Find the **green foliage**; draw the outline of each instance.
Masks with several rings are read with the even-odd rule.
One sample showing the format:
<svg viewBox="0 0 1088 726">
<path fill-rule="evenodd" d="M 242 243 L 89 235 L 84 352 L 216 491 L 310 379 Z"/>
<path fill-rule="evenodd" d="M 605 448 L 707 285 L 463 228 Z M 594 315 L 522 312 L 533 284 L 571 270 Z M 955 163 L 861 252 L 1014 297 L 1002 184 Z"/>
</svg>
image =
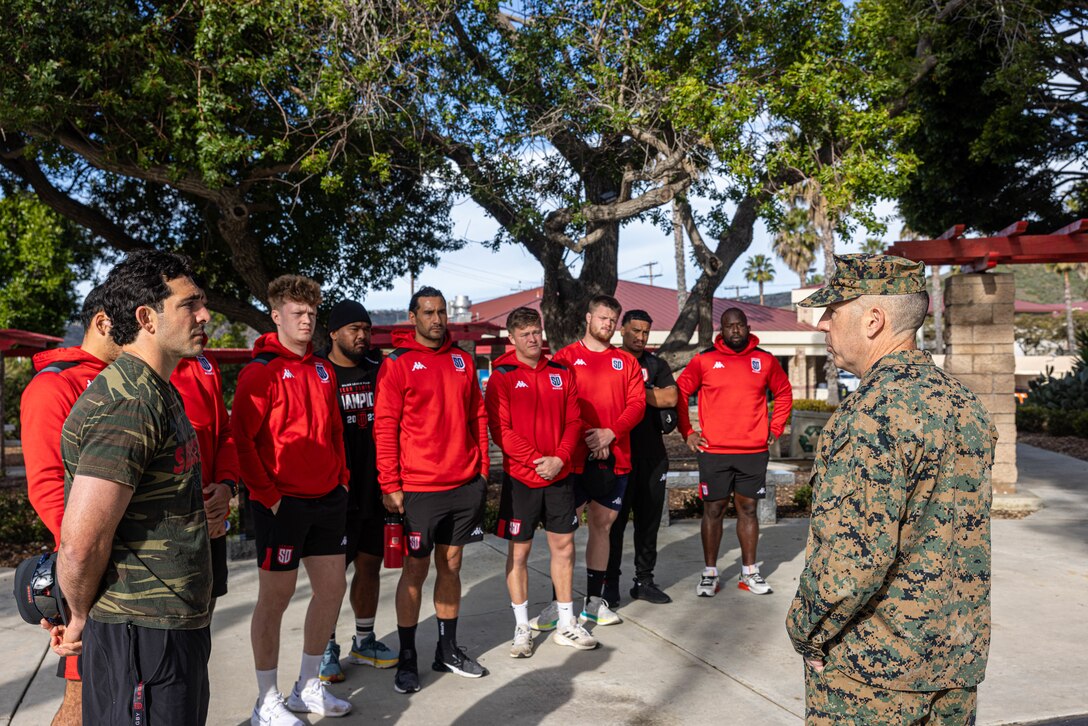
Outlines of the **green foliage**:
<svg viewBox="0 0 1088 726">
<path fill-rule="evenodd" d="M 25 487 L 0 488 L 0 542 L 8 544 L 21 545 L 41 543 L 51 548 L 53 537 L 39 518 L 28 500 Z"/>
<path fill-rule="evenodd" d="M 1024 404 L 1041 407 L 1045 409 L 1071 411 L 1088 410 L 1088 330 L 1081 329 L 1077 331 L 1078 358 L 1071 371 L 1059 378 L 1052 375 L 1052 371 L 1048 370 L 1046 374 L 1029 383 L 1029 392 Z M 1048 419 L 1048 428 L 1052 425 Z M 1064 421 L 1060 425 L 1065 426 Z"/>
<path fill-rule="evenodd" d="M 792 403 L 792 410 L 799 411 L 809 411 L 829 413 L 835 411 L 837 407 L 822 400 L 812 399 L 794 399 Z"/>
<path fill-rule="evenodd" d="M 1025 314 L 1016 314 L 1014 321 L 1014 336 L 1026 355 L 1047 355 L 1063 353 L 1066 347 L 1066 321 L 1064 315 L 1060 316 L 1045 314 Z M 1088 329 L 1088 311 L 1073 311 L 1075 328 L 1082 330 Z"/>
<path fill-rule="evenodd" d="M 1088 437 L 1088 410 L 1073 410 L 1053 409 L 1047 411 L 1047 433 L 1052 436 L 1083 436 Z"/>
<path fill-rule="evenodd" d="M 811 507 L 812 499 L 812 487 L 806 484 L 798 487 L 794 492 L 792 496 L 792 500 L 795 505 L 801 508 L 806 509 Z"/>
<path fill-rule="evenodd" d="M 5 358 L 4 365 L 3 390 L 4 416 L 3 424 L 14 426 L 14 433 L 13 438 L 18 439 L 20 435 L 21 394 L 35 374 L 31 360 L 27 358 Z"/>
<path fill-rule="evenodd" d="M 1044 433 L 1046 428 L 1048 410 L 1042 407 L 1033 405 L 1021 404 L 1016 407 L 1015 419 L 1017 431 L 1024 433 Z"/>
</svg>

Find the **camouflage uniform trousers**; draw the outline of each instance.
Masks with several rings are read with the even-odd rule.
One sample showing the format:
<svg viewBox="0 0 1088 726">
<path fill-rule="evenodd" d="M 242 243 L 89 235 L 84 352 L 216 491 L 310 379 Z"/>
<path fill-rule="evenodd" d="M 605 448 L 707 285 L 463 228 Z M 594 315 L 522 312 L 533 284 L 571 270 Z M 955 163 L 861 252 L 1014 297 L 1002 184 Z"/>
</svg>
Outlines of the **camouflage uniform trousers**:
<svg viewBox="0 0 1088 726">
<path fill-rule="evenodd" d="M 932 726 L 965 726 L 975 724 L 976 696 L 977 687 L 938 690 L 929 692 L 899 691 L 876 687 L 850 678 L 839 669 L 829 665 L 820 674 L 806 664 L 806 722 L 808 726 L 838 725 L 848 724 L 856 726 L 906 726 L 916 724 L 928 724 Z"/>
</svg>

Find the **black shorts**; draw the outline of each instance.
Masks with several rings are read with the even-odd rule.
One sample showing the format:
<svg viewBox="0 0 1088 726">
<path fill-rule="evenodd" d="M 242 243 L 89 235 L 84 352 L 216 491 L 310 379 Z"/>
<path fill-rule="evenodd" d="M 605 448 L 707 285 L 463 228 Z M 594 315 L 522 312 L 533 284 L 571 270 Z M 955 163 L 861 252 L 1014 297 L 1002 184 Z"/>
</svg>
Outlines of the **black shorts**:
<svg viewBox="0 0 1088 726">
<path fill-rule="evenodd" d="M 208 663 L 211 645 L 209 626 L 194 630 L 163 630 L 127 624 L 106 624 L 88 619 L 83 635 L 85 649 L 83 673 L 84 679 L 82 715 L 84 726 L 148 723 L 157 726 L 188 726 L 206 723 L 209 703 Z M 142 695 L 137 693 L 137 685 L 143 681 Z M 141 711 L 140 720 L 133 719 L 135 710 Z M 136 706 L 138 694 L 143 708 Z"/>
<path fill-rule="evenodd" d="M 227 540 L 225 535 L 210 540 L 212 567 L 212 598 L 224 596 L 228 590 L 228 573 Z"/>
<path fill-rule="evenodd" d="M 627 474 L 616 475 L 610 491 L 598 494 L 587 490 L 581 485 L 581 474 L 571 474 L 569 478 L 574 483 L 575 502 L 576 508 L 580 508 L 588 502 L 593 501 L 607 508 L 617 512 L 621 510 L 629 478 Z"/>
<path fill-rule="evenodd" d="M 258 562 L 260 569 L 272 571 L 291 571 L 297 569 L 302 558 L 311 556 L 344 555 L 346 547 L 345 527 L 348 493 L 343 487 L 338 486 L 322 497 L 308 499 L 283 495 L 277 514 L 258 502 L 251 500 Z"/>
<path fill-rule="evenodd" d="M 346 531 L 347 542 L 346 547 L 346 561 L 349 565 L 360 553 L 380 557 L 384 555 L 384 517 L 364 517 L 360 510 L 349 510 L 347 514 Z"/>
<path fill-rule="evenodd" d="M 537 524 L 542 522 L 546 532 L 561 534 L 573 533 L 578 527 L 573 483 L 569 477 L 542 487 L 530 487 L 504 473 L 498 515 L 497 536 L 512 541 L 531 541 Z"/>
<path fill-rule="evenodd" d="M 483 517 L 487 488 L 485 480 L 479 476 L 469 482 L 454 489 L 436 492 L 405 492 L 403 501 L 404 511 L 404 532 L 407 539 L 409 555 L 420 558 L 429 556 L 436 544 L 458 546 L 483 540 Z"/>
<path fill-rule="evenodd" d="M 699 452 L 697 456 L 698 460 L 700 481 L 699 488 L 701 498 L 705 501 L 714 501 L 727 499 L 734 490 L 740 495 L 754 499 L 764 499 L 766 494 L 765 486 L 767 469 L 769 460 L 769 451 L 752 454 L 714 454 Z"/>
</svg>

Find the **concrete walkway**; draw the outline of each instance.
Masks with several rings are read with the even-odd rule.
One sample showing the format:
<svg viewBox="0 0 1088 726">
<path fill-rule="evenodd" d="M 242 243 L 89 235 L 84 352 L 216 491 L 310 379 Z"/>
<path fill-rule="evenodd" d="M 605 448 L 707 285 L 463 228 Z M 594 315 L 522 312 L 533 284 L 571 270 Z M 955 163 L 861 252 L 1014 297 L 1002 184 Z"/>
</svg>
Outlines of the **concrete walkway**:
<svg viewBox="0 0 1088 726">
<path fill-rule="evenodd" d="M 392 691 L 392 672 L 345 665 L 347 681 L 332 688 L 355 704 L 355 711 L 339 723 L 476 724 L 484 722 L 567 725 L 573 722 L 652 724 L 801 724 L 803 720 L 802 668 L 785 635 L 783 623 L 802 567 L 808 520 L 785 520 L 763 528 L 760 546 L 763 573 L 776 592 L 761 598 L 736 589 L 740 558 L 732 522 L 727 523 L 720 566 L 726 587 L 715 599 L 693 596 L 701 561 L 697 522 L 684 521 L 662 529 L 657 578 L 675 600 L 665 607 L 625 601 L 619 611 L 626 622 L 597 630 L 603 646 L 594 652 L 574 652 L 539 636 L 534 657 L 517 661 L 506 654 L 514 623 L 504 585 L 505 542 L 491 538 L 468 549 L 463 573 L 464 595 L 458 641 L 491 670 L 489 677 L 473 681 L 427 668 L 437 631 L 431 606 L 425 603 L 419 634 L 422 692 L 405 697 Z M 993 643 L 986 680 L 980 688 L 979 724 L 1012 724 L 1088 714 L 1088 463 L 1023 445 L 1019 446 L 1021 486 L 1040 495 L 1047 507 L 1023 520 L 998 520 L 993 525 L 994 582 Z M 54 675 L 57 658 L 46 651 L 43 637 L 19 619 L 10 598 L 11 570 L 0 576 L 0 724 L 46 725 L 58 706 L 63 684 Z M 220 601 L 213 625 L 211 724 L 246 725 L 256 692 L 248 637 L 250 613 L 256 592 L 256 571 L 251 563 L 232 563 L 230 593 Z M 304 574 L 284 626 L 280 688 L 289 689 L 297 673 L 308 584 Z M 530 583 L 531 614 L 550 598 L 545 544 L 538 537 Z M 385 571 L 377 632 L 396 649 L 393 597 L 397 573 Z M 341 642 L 347 642 L 353 620 L 346 605 L 340 617 Z M 1060 723 L 1088 723 L 1075 717 Z"/>
</svg>

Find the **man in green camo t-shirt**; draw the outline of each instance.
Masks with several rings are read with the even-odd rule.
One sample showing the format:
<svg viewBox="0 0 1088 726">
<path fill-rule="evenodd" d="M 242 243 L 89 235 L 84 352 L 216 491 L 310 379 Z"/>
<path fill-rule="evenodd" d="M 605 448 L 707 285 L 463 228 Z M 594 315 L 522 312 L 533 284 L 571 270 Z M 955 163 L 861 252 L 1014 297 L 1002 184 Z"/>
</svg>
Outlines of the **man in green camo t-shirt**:
<svg viewBox="0 0 1088 726">
<path fill-rule="evenodd" d="M 787 620 L 787 631 L 805 663 L 807 724 L 972 724 L 975 718 L 976 686 L 984 678 L 990 637 L 990 476 L 996 432 L 987 411 L 968 389 L 935 366 L 929 353 L 915 349 L 915 337 L 929 308 L 922 263 L 884 255 L 846 255 L 837 258 L 837 270 L 829 284 L 798 304 L 826 308 L 819 324 L 836 365 L 861 377 L 859 388 L 843 401 L 821 434 L 812 476 L 813 503 L 806 562 Z"/>
<path fill-rule="evenodd" d="M 203 724 L 207 718 L 211 565 L 209 539 L 202 496 L 198 442 L 178 393 L 168 379 L 181 358 L 201 353 L 208 314 L 203 293 L 194 283 L 187 258 L 159 251 L 134 253 L 111 271 L 103 287 L 104 309 L 111 322 L 111 335 L 124 352 L 119 359 L 101 372 L 75 404 L 63 427 L 61 444 L 65 473 L 65 506 L 57 571 L 71 613 L 67 627 L 54 628 L 53 649 L 61 655 L 83 654 L 83 724 Z"/>
</svg>

